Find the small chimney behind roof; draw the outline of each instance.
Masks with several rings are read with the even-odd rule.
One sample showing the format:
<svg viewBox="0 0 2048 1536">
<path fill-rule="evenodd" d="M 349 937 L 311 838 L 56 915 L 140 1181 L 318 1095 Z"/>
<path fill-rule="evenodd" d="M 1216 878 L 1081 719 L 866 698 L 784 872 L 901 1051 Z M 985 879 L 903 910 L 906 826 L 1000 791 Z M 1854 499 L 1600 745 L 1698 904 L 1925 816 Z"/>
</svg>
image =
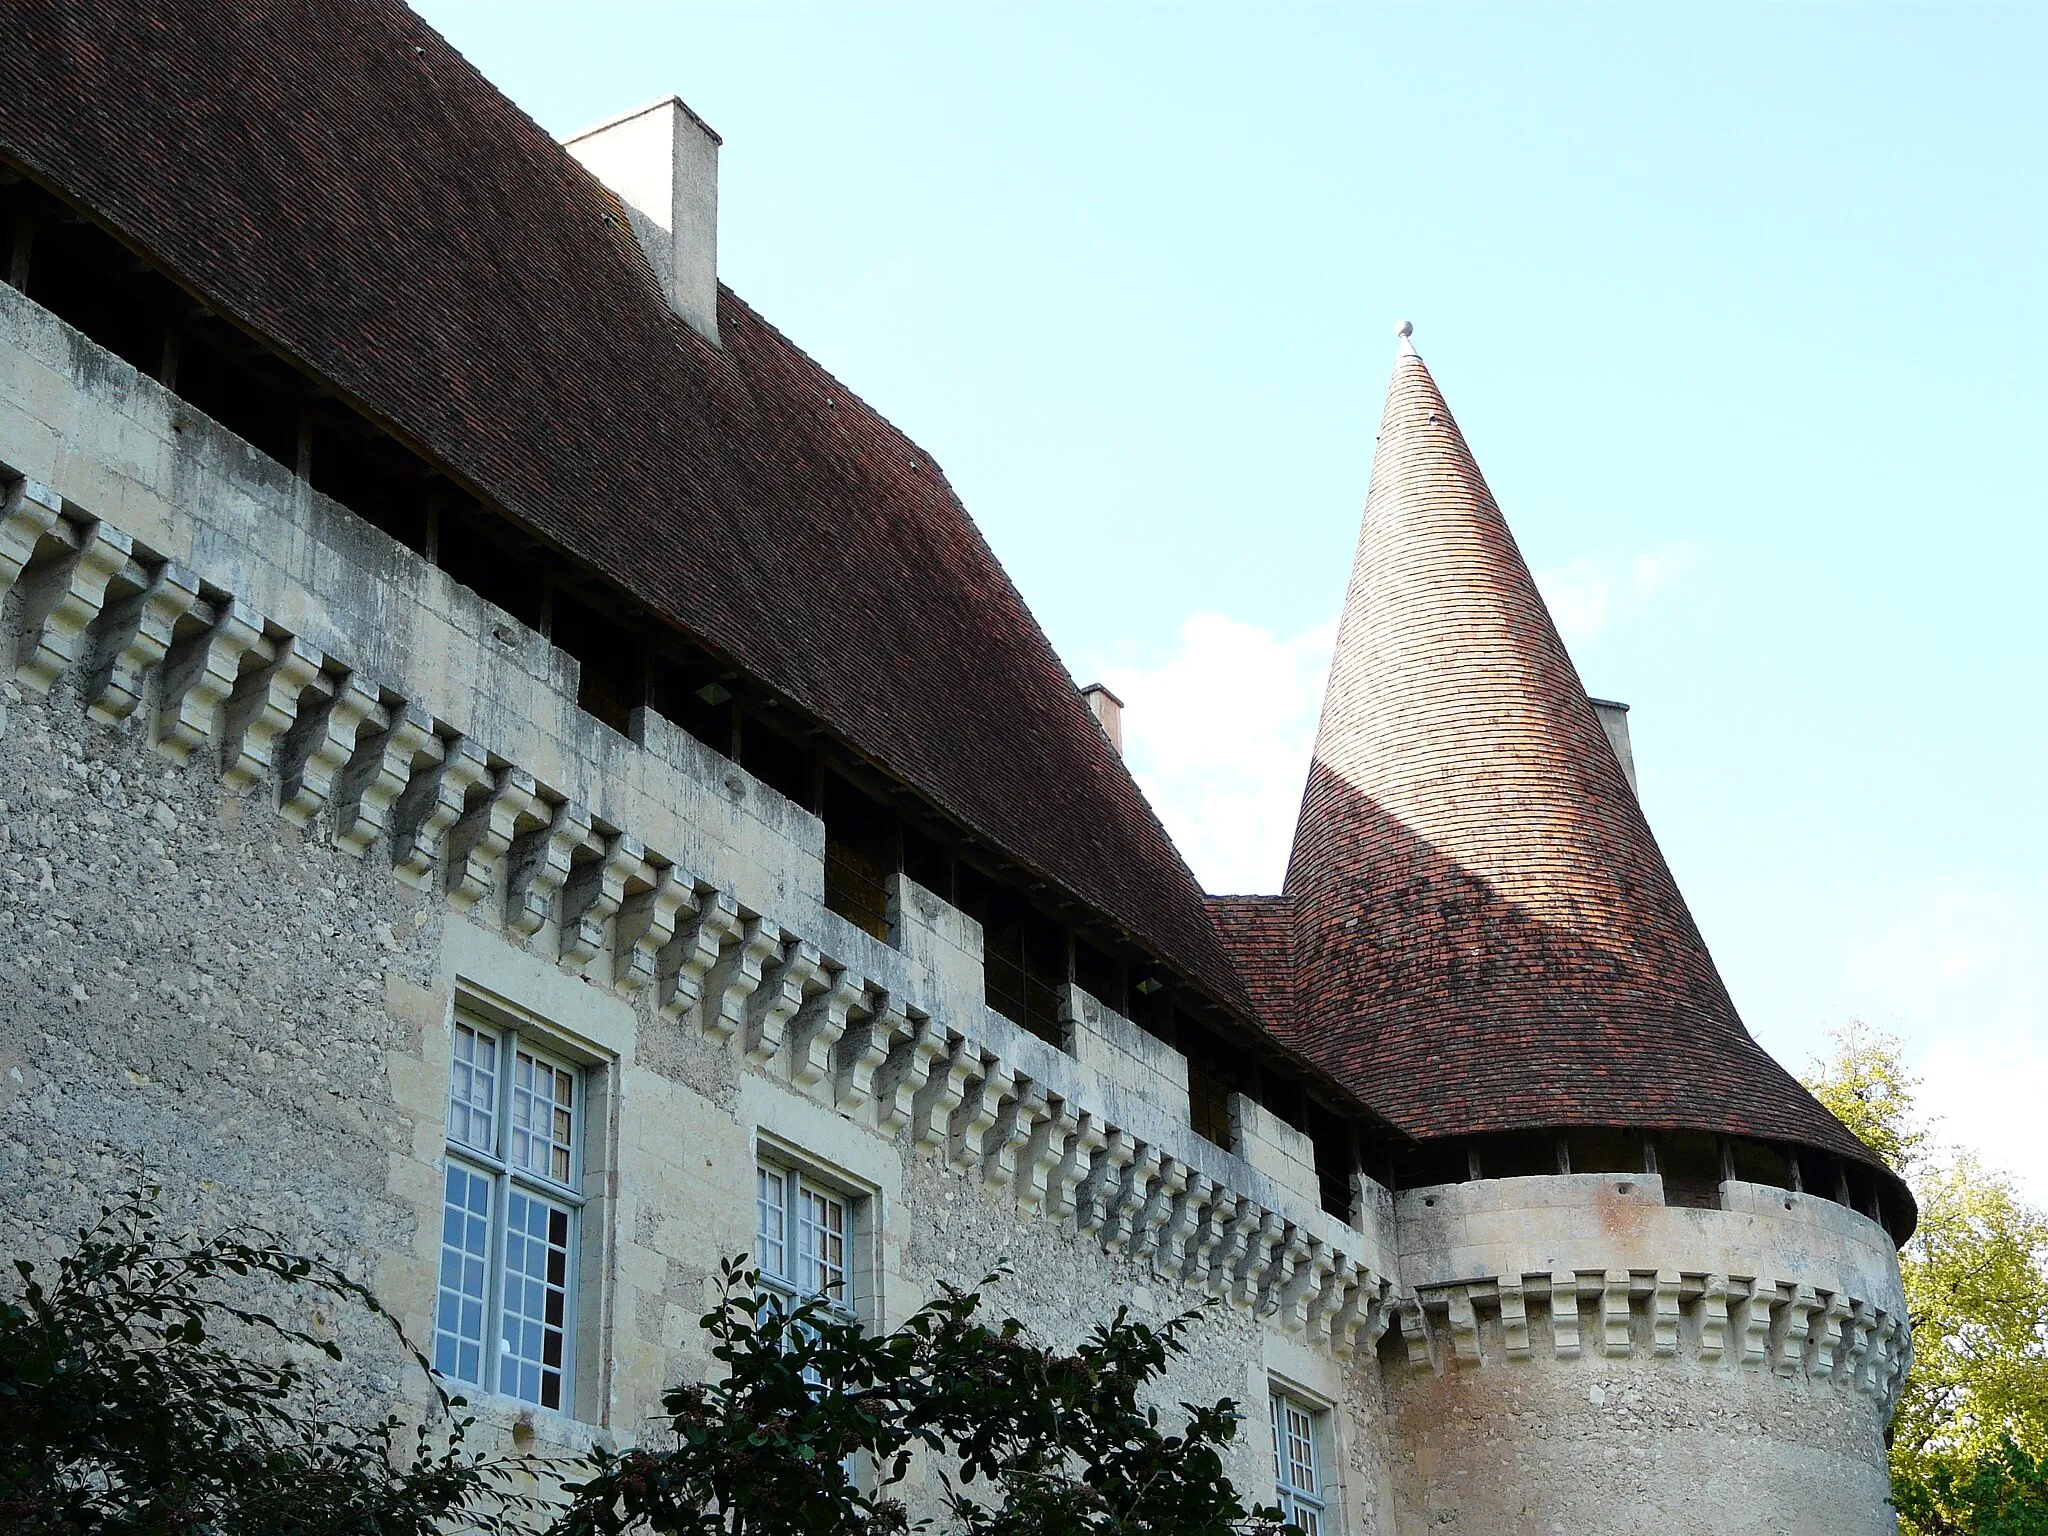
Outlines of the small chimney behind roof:
<svg viewBox="0 0 2048 1536">
<path fill-rule="evenodd" d="M 1092 683 L 1081 688 L 1080 693 L 1115 750 L 1122 755 L 1121 717 L 1123 702 L 1103 684 Z"/>
<path fill-rule="evenodd" d="M 1632 793 L 1637 793 L 1637 781 L 1627 717 L 1630 707 L 1625 703 L 1588 697 L 1604 730 Z"/>
<path fill-rule="evenodd" d="M 717 344 L 717 185 L 720 138 L 677 97 L 669 96 L 564 139 L 564 146 L 625 203 L 634 233 L 660 281 L 671 307 L 700 334 Z"/>
</svg>

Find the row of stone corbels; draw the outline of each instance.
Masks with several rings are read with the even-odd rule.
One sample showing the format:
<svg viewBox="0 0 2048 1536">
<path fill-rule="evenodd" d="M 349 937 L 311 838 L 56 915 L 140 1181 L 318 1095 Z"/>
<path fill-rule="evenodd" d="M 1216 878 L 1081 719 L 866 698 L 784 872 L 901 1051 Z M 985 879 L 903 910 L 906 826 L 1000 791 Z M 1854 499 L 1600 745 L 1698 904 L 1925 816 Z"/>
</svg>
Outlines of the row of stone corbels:
<svg viewBox="0 0 2048 1536">
<path fill-rule="evenodd" d="M 1374 1347 L 1391 1320 L 1392 1283 L 1304 1226 L 1019 1072 L 964 1028 L 949 1028 L 621 829 L 602 824 L 588 809 L 176 565 L 142 559 L 118 528 L 64 513 L 50 488 L 21 479 L 0 508 L 0 580 L 16 677 L 39 692 L 73 675 L 94 719 L 118 725 L 148 704 L 148 740 L 163 756 L 184 763 L 209 747 L 231 791 L 274 779 L 280 813 L 302 827 L 324 818 L 338 847 L 359 857 L 384 838 L 398 878 L 472 912 L 501 896 L 503 929 L 526 941 L 557 920 L 556 959 L 632 994 L 653 988 L 656 1009 L 735 1046 L 752 1066 L 810 1092 L 826 1082 L 839 1109 L 869 1113 L 886 1135 L 908 1128 L 914 1143 L 1014 1194 L 1022 1210 L 1063 1222 L 1165 1277 L 1271 1318 L 1344 1354 Z"/>
<path fill-rule="evenodd" d="M 1501 1352 L 1510 1360 L 1529 1360 L 1535 1351 L 1529 1310 L 1532 1302 L 1548 1315 L 1552 1354 L 1561 1359 L 1593 1351 L 1610 1358 L 1634 1357 L 1645 1335 L 1652 1357 L 1673 1357 L 1688 1334 L 1696 1357 L 1836 1382 L 1891 1404 L 1911 1362 L 1911 1329 L 1905 1315 L 1865 1300 L 1795 1281 L 1671 1270 L 1610 1270 L 1537 1273 L 1424 1287 L 1403 1292 L 1395 1302 L 1408 1361 L 1419 1372 L 1482 1365 L 1481 1315 L 1497 1317 Z M 1595 1337 L 1582 1338 L 1580 1302 L 1593 1302 Z M 1693 1327 L 1681 1328 L 1689 1311 Z"/>
</svg>

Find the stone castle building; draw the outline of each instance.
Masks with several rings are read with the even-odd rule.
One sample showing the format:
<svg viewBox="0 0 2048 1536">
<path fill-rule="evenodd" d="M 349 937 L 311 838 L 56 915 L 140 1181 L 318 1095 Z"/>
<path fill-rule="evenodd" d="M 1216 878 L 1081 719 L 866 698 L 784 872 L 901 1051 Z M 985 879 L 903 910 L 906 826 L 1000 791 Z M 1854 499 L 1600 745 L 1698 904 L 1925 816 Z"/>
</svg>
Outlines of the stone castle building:
<svg viewBox="0 0 2048 1536">
<path fill-rule="evenodd" d="M 1123 1303 L 1156 1318 L 1215 1297 L 1171 1396 L 1234 1396 L 1273 1417 L 1238 1445 L 1232 1474 L 1319 1533 L 1890 1532 L 1883 1434 L 1910 1351 L 1894 1249 L 1916 1220 L 1909 1192 L 1746 1034 L 1637 804 L 1622 708 L 1589 700 L 1443 396 L 1405 338 L 1396 357 L 1327 699 L 1283 894 L 1205 896 L 1120 761 L 1116 700 L 1072 683 L 934 462 L 716 280 L 717 135 L 673 100 L 554 143 L 397 0 L 185 6 L 23 0 L 8 10 L 9 88 L 0 94 L 0 677 L 0 1213 L 13 1250 L 48 1251 L 101 1196 L 147 1176 L 199 1219 L 259 1219 L 345 1258 L 377 1287 L 491 1424 L 538 1447 L 639 1435 L 665 1385 L 707 1368 L 694 1325 L 721 1257 L 751 1249 L 772 1285 L 826 1294 L 877 1325 L 1007 1259 L 993 1304 L 1067 1340 Z M 364 1392 L 424 1394 L 369 1342 Z"/>
</svg>

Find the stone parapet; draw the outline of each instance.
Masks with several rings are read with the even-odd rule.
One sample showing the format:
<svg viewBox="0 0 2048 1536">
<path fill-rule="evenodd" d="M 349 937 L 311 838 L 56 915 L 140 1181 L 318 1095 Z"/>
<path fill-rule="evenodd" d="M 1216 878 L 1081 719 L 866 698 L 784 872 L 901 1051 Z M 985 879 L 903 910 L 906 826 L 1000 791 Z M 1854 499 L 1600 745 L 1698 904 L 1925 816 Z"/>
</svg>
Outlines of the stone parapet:
<svg viewBox="0 0 2048 1536">
<path fill-rule="evenodd" d="M 1406 1360 L 1413 1369 L 1438 1372 L 1539 1358 L 1692 1356 L 1701 1361 L 1823 1381 L 1873 1397 L 1889 1412 L 1910 1361 L 1910 1329 L 1890 1238 L 1876 1222 L 1834 1202 L 1734 1180 L 1722 1185 L 1722 1210 L 1667 1207 L 1658 1175 L 1587 1174 L 1500 1179 L 1406 1191 L 1395 1198 L 1402 1288 L 1398 1303 Z"/>
</svg>

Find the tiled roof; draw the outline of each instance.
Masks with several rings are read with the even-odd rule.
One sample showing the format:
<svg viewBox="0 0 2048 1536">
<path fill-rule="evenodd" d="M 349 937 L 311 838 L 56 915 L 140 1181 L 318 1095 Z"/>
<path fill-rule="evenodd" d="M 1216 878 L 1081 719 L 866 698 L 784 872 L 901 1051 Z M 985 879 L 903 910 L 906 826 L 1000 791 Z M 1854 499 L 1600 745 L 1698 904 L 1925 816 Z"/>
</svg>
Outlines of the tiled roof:
<svg viewBox="0 0 2048 1536">
<path fill-rule="evenodd" d="M 1282 895 L 1212 895 L 1206 898 L 1210 919 L 1244 984 L 1260 1023 L 1275 1037 L 1301 1048 L 1293 1027 L 1293 990 L 1295 982 L 1294 911 L 1292 900 Z"/>
<path fill-rule="evenodd" d="M 817 720 L 1018 865 L 1098 911 L 1235 1008 L 1245 999 L 1203 913 L 1201 894 L 1011 583 L 933 461 L 728 292 L 720 294 L 720 349 L 672 315 L 608 194 L 435 32 L 397 0 L 244 0 L 216 5 L 21 0 L 8 9 L 9 87 L 0 93 L 0 147 L 118 232 L 175 278 L 333 386 L 468 485 Z"/>
<path fill-rule="evenodd" d="M 1411 1133 L 1426 1138 L 1522 1128 L 1605 1125 L 1714 1131 L 1806 1145 L 1874 1165 L 1878 1160 L 1750 1037 L 1737 1014 L 1497 505 L 1425 365 L 1405 345 L 1393 372 L 1318 738 L 1285 887 L 1299 919 L 1292 1019 L 1276 1028 Z"/>
</svg>

